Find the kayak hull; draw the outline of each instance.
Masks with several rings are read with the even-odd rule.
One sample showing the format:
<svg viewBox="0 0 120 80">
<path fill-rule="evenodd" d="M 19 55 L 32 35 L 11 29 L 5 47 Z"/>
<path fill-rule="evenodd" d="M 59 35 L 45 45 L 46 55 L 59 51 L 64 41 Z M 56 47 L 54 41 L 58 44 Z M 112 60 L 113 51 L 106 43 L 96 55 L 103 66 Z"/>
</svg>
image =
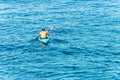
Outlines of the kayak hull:
<svg viewBox="0 0 120 80">
<path fill-rule="evenodd" d="M 46 44 L 49 42 L 49 38 L 45 39 L 41 39 L 40 37 L 38 38 L 39 42 Z"/>
</svg>

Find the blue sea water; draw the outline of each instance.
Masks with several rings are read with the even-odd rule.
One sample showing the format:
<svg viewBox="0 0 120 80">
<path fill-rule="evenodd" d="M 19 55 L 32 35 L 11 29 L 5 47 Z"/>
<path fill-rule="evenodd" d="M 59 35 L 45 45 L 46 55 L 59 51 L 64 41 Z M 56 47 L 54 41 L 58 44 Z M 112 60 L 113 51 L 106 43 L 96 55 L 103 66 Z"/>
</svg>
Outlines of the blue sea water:
<svg viewBox="0 0 120 80">
<path fill-rule="evenodd" d="M 120 0 L 0 0 L 0 80 L 120 80 Z M 38 34 L 42 27 L 46 27 L 46 28 L 50 33 L 50 43 L 44 47 L 40 46 L 38 41 L 34 39 Z M 50 30 L 51 26 L 56 26 L 55 30 Z"/>
</svg>

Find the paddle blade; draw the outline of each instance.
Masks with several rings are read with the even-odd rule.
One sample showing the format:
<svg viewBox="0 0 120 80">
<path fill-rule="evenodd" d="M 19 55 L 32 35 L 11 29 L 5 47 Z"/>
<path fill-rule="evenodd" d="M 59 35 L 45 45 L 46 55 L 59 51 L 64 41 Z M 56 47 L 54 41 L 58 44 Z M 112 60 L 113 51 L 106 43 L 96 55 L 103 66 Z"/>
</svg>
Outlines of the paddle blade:
<svg viewBox="0 0 120 80">
<path fill-rule="evenodd" d="M 55 26 L 53 26 L 49 29 L 52 30 L 53 30 L 57 27 Z"/>
</svg>

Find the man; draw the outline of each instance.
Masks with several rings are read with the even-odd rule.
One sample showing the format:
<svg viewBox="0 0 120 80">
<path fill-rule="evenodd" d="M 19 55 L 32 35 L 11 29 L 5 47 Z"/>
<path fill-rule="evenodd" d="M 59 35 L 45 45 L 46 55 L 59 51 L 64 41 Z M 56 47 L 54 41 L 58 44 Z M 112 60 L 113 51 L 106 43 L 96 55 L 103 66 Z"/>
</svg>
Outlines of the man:
<svg viewBox="0 0 120 80">
<path fill-rule="evenodd" d="M 46 28 L 42 28 L 42 30 L 39 34 L 39 37 L 42 39 L 46 39 L 48 35 L 51 35 L 44 29 Z"/>
</svg>

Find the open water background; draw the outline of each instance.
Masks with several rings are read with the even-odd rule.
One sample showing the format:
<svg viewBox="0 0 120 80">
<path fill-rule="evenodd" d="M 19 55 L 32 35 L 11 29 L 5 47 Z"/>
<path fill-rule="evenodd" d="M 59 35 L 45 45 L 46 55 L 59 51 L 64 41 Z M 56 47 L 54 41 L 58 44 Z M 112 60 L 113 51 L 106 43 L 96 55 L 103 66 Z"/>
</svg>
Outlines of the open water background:
<svg viewBox="0 0 120 80">
<path fill-rule="evenodd" d="M 0 0 L 0 80 L 120 80 L 120 0 Z M 50 39 L 50 43 L 45 47 L 41 47 L 36 40 L 32 40 L 36 37 L 43 26 L 51 33 Z M 49 31 L 49 30 L 51 26 L 56 26 L 55 30 Z"/>
</svg>

